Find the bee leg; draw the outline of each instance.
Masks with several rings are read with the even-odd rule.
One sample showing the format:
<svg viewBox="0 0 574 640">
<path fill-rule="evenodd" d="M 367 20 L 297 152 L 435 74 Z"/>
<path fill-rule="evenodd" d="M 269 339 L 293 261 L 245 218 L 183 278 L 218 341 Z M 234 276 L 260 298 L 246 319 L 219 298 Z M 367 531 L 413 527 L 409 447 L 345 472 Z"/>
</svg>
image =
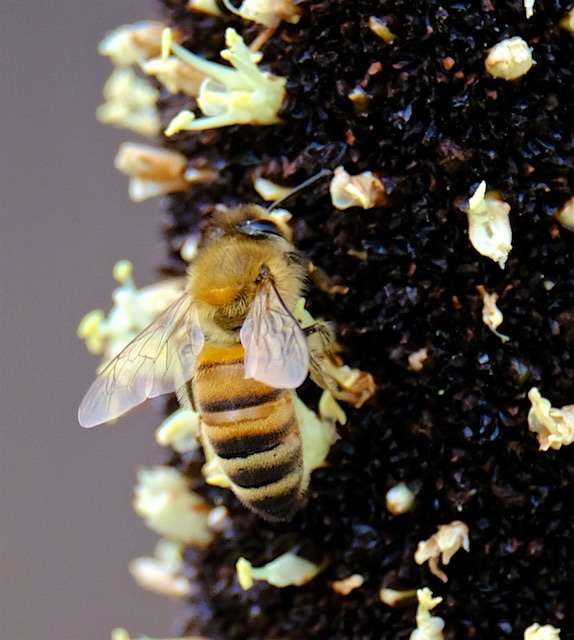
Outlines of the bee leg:
<svg viewBox="0 0 574 640">
<path fill-rule="evenodd" d="M 334 332 L 331 326 L 325 322 L 319 321 L 303 329 L 307 336 L 310 354 L 310 377 L 320 388 L 330 391 L 336 399 L 349 403 L 358 408 L 375 393 L 374 381 L 371 375 L 362 371 L 344 366 L 342 359 L 336 353 L 336 345 Z"/>
<path fill-rule="evenodd" d="M 194 400 L 193 387 L 193 379 L 190 379 L 183 385 L 176 390 L 176 396 L 179 403 L 181 407 L 193 410 L 197 413 L 198 409 Z"/>
</svg>

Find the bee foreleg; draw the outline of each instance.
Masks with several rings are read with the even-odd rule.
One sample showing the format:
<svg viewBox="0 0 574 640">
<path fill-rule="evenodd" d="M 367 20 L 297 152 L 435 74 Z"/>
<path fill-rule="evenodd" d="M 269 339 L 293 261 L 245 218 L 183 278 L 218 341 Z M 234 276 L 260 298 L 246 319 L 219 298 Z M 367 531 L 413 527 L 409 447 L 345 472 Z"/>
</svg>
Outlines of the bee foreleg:
<svg viewBox="0 0 574 640">
<path fill-rule="evenodd" d="M 359 407 L 374 394 L 375 385 L 371 375 L 357 369 L 351 369 L 343 364 L 342 359 L 336 354 L 336 344 L 334 332 L 331 326 L 325 322 L 318 321 L 303 329 L 307 336 L 310 354 L 310 377 L 320 388 L 330 391 L 335 398 Z"/>
</svg>

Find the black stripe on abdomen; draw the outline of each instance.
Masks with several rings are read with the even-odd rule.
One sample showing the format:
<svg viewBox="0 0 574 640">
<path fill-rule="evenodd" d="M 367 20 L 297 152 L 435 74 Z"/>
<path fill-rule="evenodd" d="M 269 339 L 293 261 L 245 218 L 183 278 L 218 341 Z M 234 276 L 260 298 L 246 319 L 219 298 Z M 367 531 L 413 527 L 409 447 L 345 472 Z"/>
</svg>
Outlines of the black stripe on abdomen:
<svg viewBox="0 0 574 640">
<path fill-rule="evenodd" d="M 263 517 L 272 521 L 285 520 L 290 518 L 300 507 L 302 503 L 302 496 L 294 492 L 287 493 L 268 497 L 257 500 L 250 501 L 250 506 Z"/>
<path fill-rule="evenodd" d="M 221 367 L 228 366 L 233 368 L 239 365 L 243 366 L 244 360 L 242 359 L 236 359 L 234 360 L 212 361 L 205 361 L 200 364 L 197 368 L 196 373 L 200 373 L 208 370 Z"/>
<path fill-rule="evenodd" d="M 238 469 L 233 471 L 229 476 L 233 483 L 242 488 L 259 488 L 279 481 L 299 468 L 300 462 L 300 456 L 295 454 L 292 458 L 282 463 L 270 466 Z"/>
<path fill-rule="evenodd" d="M 254 435 L 246 435 L 219 440 L 213 437 L 217 429 L 225 430 L 226 426 L 211 428 L 209 440 L 216 454 L 220 457 L 224 459 L 244 458 L 254 454 L 270 451 L 274 449 L 282 443 L 285 435 L 290 431 L 295 422 L 295 415 L 293 414 L 290 419 L 278 428 L 268 432 Z"/>
<path fill-rule="evenodd" d="M 239 410 L 258 406 L 273 401 L 283 393 L 284 389 L 273 389 L 267 393 L 257 394 L 253 394 L 246 396 L 230 399 L 208 402 L 201 402 L 201 413 L 214 413 Z"/>
</svg>

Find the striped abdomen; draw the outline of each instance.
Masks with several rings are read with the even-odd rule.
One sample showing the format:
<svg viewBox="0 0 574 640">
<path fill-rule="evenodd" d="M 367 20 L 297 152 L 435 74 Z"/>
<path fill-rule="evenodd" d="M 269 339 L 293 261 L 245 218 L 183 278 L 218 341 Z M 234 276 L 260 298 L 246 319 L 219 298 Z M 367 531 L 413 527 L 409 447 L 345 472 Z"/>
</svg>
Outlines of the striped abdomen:
<svg viewBox="0 0 574 640">
<path fill-rule="evenodd" d="M 252 379 L 246 380 L 244 376 L 243 346 L 239 345 L 223 349 L 206 344 L 199 357 L 193 384 L 194 401 L 201 416 L 203 437 L 208 440 L 217 456 L 221 468 L 230 480 L 233 491 L 241 501 L 265 519 L 282 520 L 289 518 L 301 505 L 306 486 L 303 469 L 301 437 L 290 391 L 273 388 Z"/>
</svg>

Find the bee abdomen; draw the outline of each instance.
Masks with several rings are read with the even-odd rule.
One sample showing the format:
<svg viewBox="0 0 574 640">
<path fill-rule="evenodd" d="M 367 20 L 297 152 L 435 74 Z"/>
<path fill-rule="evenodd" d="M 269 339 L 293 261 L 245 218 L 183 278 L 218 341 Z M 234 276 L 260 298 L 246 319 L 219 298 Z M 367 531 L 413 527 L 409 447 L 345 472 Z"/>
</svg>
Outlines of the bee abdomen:
<svg viewBox="0 0 574 640">
<path fill-rule="evenodd" d="M 241 435 L 225 440 L 210 437 L 210 442 L 219 458 L 220 465 L 231 481 L 233 490 L 240 499 L 264 518 L 275 520 L 287 519 L 300 507 L 305 487 L 303 470 L 301 440 L 295 416 L 282 426 L 267 433 L 260 433 L 256 435 Z M 222 431 L 225 427 L 209 428 L 209 435 Z M 229 431 L 237 431 L 231 425 Z"/>
<path fill-rule="evenodd" d="M 241 344 L 228 349 L 204 348 L 191 391 L 201 415 L 202 433 L 216 454 L 219 465 L 230 481 L 232 490 L 242 502 L 261 516 L 270 520 L 283 520 L 289 518 L 302 504 L 308 478 L 303 469 L 301 436 L 290 392 L 284 389 L 275 389 L 253 379 L 246 379 Z"/>
</svg>

